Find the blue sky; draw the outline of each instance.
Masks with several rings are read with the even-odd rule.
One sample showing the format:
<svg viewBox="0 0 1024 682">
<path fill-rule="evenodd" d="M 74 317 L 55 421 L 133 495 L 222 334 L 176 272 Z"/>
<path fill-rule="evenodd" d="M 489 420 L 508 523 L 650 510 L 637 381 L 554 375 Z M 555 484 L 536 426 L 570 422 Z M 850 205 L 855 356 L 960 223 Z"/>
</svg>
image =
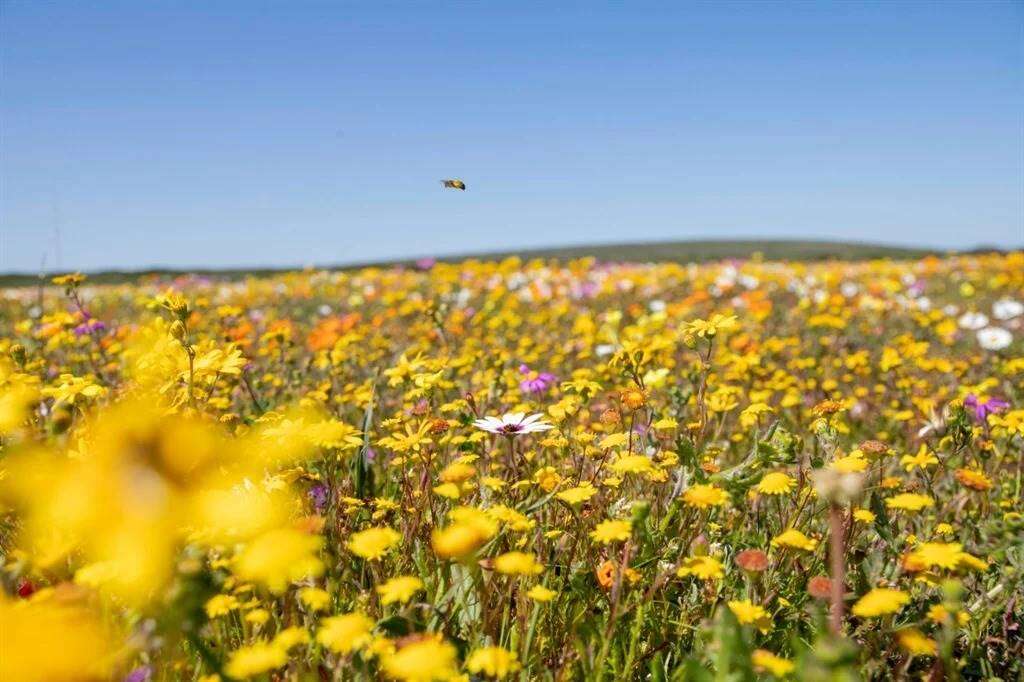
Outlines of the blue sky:
<svg viewBox="0 0 1024 682">
<path fill-rule="evenodd" d="M 60 268 L 321 264 L 559 244 L 694 238 L 777 237 L 852 239 L 947 248 L 1024 245 L 1024 4 L 1012 2 L 870 3 L 585 3 L 171 2 L 53 2 L 6 0 L 0 5 L 0 271 L 38 269 L 43 256 Z M 441 190 L 438 179 L 455 176 L 467 181 L 466 193 Z"/>
</svg>

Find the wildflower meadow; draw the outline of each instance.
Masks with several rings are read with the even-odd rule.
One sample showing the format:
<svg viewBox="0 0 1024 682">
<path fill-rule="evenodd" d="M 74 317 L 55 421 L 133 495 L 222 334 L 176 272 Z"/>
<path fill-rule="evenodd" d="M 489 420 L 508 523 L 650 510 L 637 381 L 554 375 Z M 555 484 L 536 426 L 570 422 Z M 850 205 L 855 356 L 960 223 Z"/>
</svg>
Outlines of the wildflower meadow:
<svg viewBox="0 0 1024 682">
<path fill-rule="evenodd" d="M 1024 674 L 1024 252 L 816 264 L 751 258 L 696 265 L 510 259 L 287 273 L 235 281 L 214 277 L 148 277 L 132 283 L 100 285 L 77 273 L 0 293 L 0 681 L 85 680 L 696 680 L 1021 679 Z"/>
</svg>

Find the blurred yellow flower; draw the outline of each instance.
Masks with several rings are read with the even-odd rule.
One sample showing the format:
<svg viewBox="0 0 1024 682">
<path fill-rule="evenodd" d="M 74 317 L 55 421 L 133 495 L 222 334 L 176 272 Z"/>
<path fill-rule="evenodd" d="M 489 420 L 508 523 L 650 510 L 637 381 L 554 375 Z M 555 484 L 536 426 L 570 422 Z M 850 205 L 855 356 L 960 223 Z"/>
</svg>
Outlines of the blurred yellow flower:
<svg viewBox="0 0 1024 682">
<path fill-rule="evenodd" d="M 323 538 L 290 529 L 279 529 L 270 531 L 260 536 L 246 547 L 236 560 L 234 572 L 240 579 L 260 583 L 276 594 L 283 593 L 290 583 L 320 575 L 325 567 L 316 554 L 323 544 Z"/>
<path fill-rule="evenodd" d="M 381 603 L 384 605 L 395 603 L 404 603 L 410 600 L 414 594 L 424 589 L 424 584 L 418 577 L 412 576 L 398 576 L 390 579 L 383 584 L 376 587 L 376 592 L 380 595 Z"/>
<path fill-rule="evenodd" d="M 603 544 L 608 544 L 614 542 L 627 540 L 631 535 L 631 522 L 622 520 L 605 520 L 598 524 L 590 534 L 594 541 Z"/>
<path fill-rule="evenodd" d="M 503 679 L 509 675 L 518 671 L 522 667 L 519 663 L 517 654 L 501 647 L 492 646 L 473 650 L 466 659 L 466 667 L 471 673 L 482 674 L 497 679 Z"/>
<path fill-rule="evenodd" d="M 853 615 L 866 618 L 875 617 L 896 613 L 909 601 L 909 597 L 906 593 L 896 589 L 880 588 L 874 588 L 860 598 L 851 609 Z"/>
<path fill-rule="evenodd" d="M 325 618 L 321 622 L 315 638 L 318 643 L 336 653 L 346 654 L 370 642 L 370 634 L 375 624 L 367 615 L 357 612 L 347 614 Z"/>
<path fill-rule="evenodd" d="M 401 541 L 402 535 L 388 527 L 374 527 L 353 534 L 345 546 L 355 555 L 368 560 L 377 560 L 381 558 Z"/>
</svg>

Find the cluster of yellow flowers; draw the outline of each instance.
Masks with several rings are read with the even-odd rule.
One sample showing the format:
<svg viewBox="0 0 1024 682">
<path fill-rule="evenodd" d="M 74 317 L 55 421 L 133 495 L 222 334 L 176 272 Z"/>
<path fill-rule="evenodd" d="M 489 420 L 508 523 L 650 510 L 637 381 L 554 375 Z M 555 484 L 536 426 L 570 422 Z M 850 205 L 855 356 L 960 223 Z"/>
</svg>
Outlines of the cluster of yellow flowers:
<svg viewBox="0 0 1024 682">
<path fill-rule="evenodd" d="M 831 679 L 924 673 L 1007 679 L 1023 672 L 1024 552 L 1024 253 L 892 261 L 809 263 L 748 261 L 701 265 L 501 261 L 297 273 L 240 281 L 185 278 L 96 286 L 79 274 L 58 277 L 52 287 L 0 291 L 0 678 L 6 680 L 469 679 L 751 679 L 761 676 Z"/>
</svg>

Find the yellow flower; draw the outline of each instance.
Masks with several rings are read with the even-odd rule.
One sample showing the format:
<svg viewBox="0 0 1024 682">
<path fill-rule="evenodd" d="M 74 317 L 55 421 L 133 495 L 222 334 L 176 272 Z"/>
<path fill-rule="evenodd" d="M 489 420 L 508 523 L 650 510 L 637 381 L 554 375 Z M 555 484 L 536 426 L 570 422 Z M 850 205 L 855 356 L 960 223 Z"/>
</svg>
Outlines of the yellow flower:
<svg viewBox="0 0 1024 682">
<path fill-rule="evenodd" d="M 389 677 L 406 682 L 430 682 L 436 680 L 449 680 L 457 675 L 456 662 L 457 653 L 454 647 L 439 636 L 428 636 L 406 645 L 389 655 L 383 657 L 382 666 L 384 673 Z"/>
<path fill-rule="evenodd" d="M 61 374 L 59 378 L 60 384 L 55 387 L 44 387 L 41 392 L 43 396 L 54 398 L 56 402 L 75 404 L 78 397 L 93 398 L 101 396 L 107 392 L 105 388 L 87 379 L 69 374 Z"/>
<path fill-rule="evenodd" d="M 650 458 L 644 455 L 626 455 L 618 458 L 611 466 L 612 471 L 620 475 L 629 474 L 640 474 L 650 472 L 655 468 L 654 464 Z"/>
<path fill-rule="evenodd" d="M 273 639 L 272 645 L 287 651 L 296 646 L 309 643 L 310 639 L 309 634 L 304 628 L 295 626 L 282 629 Z"/>
<path fill-rule="evenodd" d="M 260 608 L 256 608 L 245 614 L 245 619 L 246 621 L 255 625 L 263 625 L 269 620 L 270 614 L 266 609 Z"/>
<path fill-rule="evenodd" d="M 750 405 L 741 412 L 740 417 L 740 425 L 745 429 L 750 429 L 757 425 L 761 415 L 772 413 L 772 408 L 764 402 L 755 402 Z"/>
<path fill-rule="evenodd" d="M 914 455 L 905 455 L 901 457 L 900 463 L 908 473 L 917 468 L 924 470 L 933 465 L 938 464 L 939 461 L 935 455 L 929 451 L 926 445 L 922 443 L 919 448 L 918 452 Z"/>
<path fill-rule="evenodd" d="M 723 565 L 715 558 L 708 556 L 695 557 L 687 558 L 678 569 L 676 574 L 679 577 L 693 576 L 703 580 L 710 580 L 721 579 L 724 575 Z"/>
<path fill-rule="evenodd" d="M 723 490 L 711 484 L 697 484 L 692 486 L 683 493 L 683 500 L 687 505 L 701 509 L 724 505 L 728 499 L 727 493 Z"/>
<path fill-rule="evenodd" d="M 939 625 L 945 624 L 949 620 L 951 615 L 949 610 L 941 604 L 932 604 L 927 611 L 927 618 L 932 622 Z M 961 626 L 966 625 L 969 621 L 969 615 L 964 611 L 958 611 L 956 614 L 956 623 Z"/>
<path fill-rule="evenodd" d="M 543 565 L 538 563 L 533 555 L 517 551 L 512 551 L 494 558 L 493 563 L 493 567 L 497 572 L 508 575 L 535 575 L 541 573 L 544 569 Z"/>
<path fill-rule="evenodd" d="M 962 468 L 958 468 L 954 473 L 955 479 L 965 487 L 978 491 L 985 491 L 990 490 L 993 486 L 992 481 L 981 471 L 976 469 Z"/>
<path fill-rule="evenodd" d="M 622 520 L 605 520 L 598 524 L 596 528 L 590 533 L 590 537 L 596 542 L 603 544 L 609 544 L 613 542 L 627 540 L 631 535 L 631 522 Z"/>
<path fill-rule="evenodd" d="M 388 580 L 383 584 L 376 587 L 376 591 L 380 595 L 382 604 L 386 605 L 394 603 L 404 603 L 410 600 L 414 594 L 423 590 L 424 586 L 423 582 L 418 577 L 410 576 L 399 576 Z"/>
<path fill-rule="evenodd" d="M 388 527 L 372 527 L 352 535 L 346 545 L 353 554 L 367 560 L 378 560 L 401 541 L 402 535 Z"/>
<path fill-rule="evenodd" d="M 234 572 L 242 580 L 261 583 L 274 593 L 279 594 L 285 591 L 289 583 L 321 575 L 325 567 L 316 554 L 323 544 L 323 538 L 291 529 L 277 529 L 265 533 L 249 544 L 236 561 Z"/>
<path fill-rule="evenodd" d="M 558 593 L 543 586 L 538 584 L 531 588 L 526 594 L 527 597 L 538 602 L 548 602 L 555 598 Z"/>
<path fill-rule="evenodd" d="M 560 492 L 555 495 L 556 498 L 571 505 L 579 504 L 588 500 L 598 492 L 596 488 L 591 483 L 585 483 L 578 487 L 570 488 Z"/>
<path fill-rule="evenodd" d="M 454 500 L 458 500 L 461 496 L 461 490 L 458 484 L 451 482 L 447 482 L 436 486 L 432 489 L 434 493 L 441 497 Z"/>
<path fill-rule="evenodd" d="M 865 471 L 868 467 L 869 463 L 858 450 L 849 455 L 837 458 L 831 462 L 830 468 L 840 473 L 857 473 Z"/>
<path fill-rule="evenodd" d="M 817 547 L 818 541 L 808 537 L 800 531 L 796 529 L 789 529 L 772 539 L 771 544 L 774 547 L 783 547 L 808 551 L 812 551 Z"/>
<path fill-rule="evenodd" d="M 258 642 L 250 646 L 244 647 L 232 652 L 228 662 L 224 668 L 224 672 L 231 678 L 243 679 L 276 669 L 285 665 L 288 659 L 287 651 L 270 643 L 264 642 Z"/>
<path fill-rule="evenodd" d="M 304 587 L 299 590 L 298 595 L 301 602 L 307 606 L 313 612 L 325 610 L 331 602 L 330 594 L 325 590 L 314 587 Z"/>
<path fill-rule="evenodd" d="M 946 543 L 927 542 L 919 544 L 914 551 L 907 556 L 906 564 L 918 570 L 935 567 L 949 569 L 956 568 L 963 553 L 961 543 Z"/>
<path fill-rule="evenodd" d="M 761 481 L 757 484 L 756 488 L 760 493 L 768 495 L 781 495 L 786 494 L 793 490 L 796 484 L 795 480 L 783 472 L 771 472 L 762 477 Z"/>
<path fill-rule="evenodd" d="M 548 466 L 542 468 L 535 472 L 534 477 L 534 481 L 546 492 L 550 492 L 556 488 L 561 481 L 561 477 L 558 472 L 554 467 Z"/>
<path fill-rule="evenodd" d="M 778 656 L 769 651 L 762 649 L 757 649 L 751 653 L 751 663 L 756 669 L 767 672 L 776 677 L 783 677 L 794 671 L 795 667 L 793 662 Z"/>
<path fill-rule="evenodd" d="M 767 633 L 771 628 L 772 624 L 768 613 L 765 609 L 758 605 L 753 604 L 750 600 L 735 600 L 728 602 L 728 607 L 736 617 L 739 623 L 743 625 L 752 624 L 763 633 Z"/>
<path fill-rule="evenodd" d="M 367 644 L 371 638 L 370 634 L 374 626 L 374 622 L 367 615 L 357 612 L 330 617 L 323 620 L 316 636 L 317 642 L 336 653 L 346 654 Z"/>
<path fill-rule="evenodd" d="M 859 508 L 853 512 L 853 518 L 857 521 L 864 523 L 872 523 L 876 520 L 875 514 L 868 510 Z"/>
<path fill-rule="evenodd" d="M 851 611 L 854 615 L 865 618 L 882 616 L 898 612 L 903 606 L 909 602 L 909 596 L 900 590 L 885 588 L 874 588 L 860 598 L 853 606 Z"/>
<path fill-rule="evenodd" d="M 464 522 L 453 524 L 443 529 L 433 531 L 431 538 L 432 548 L 437 555 L 442 558 L 462 558 L 471 554 L 483 544 L 489 537 L 479 524 Z"/>
<path fill-rule="evenodd" d="M 733 329 L 738 326 L 737 319 L 734 315 L 724 315 L 716 313 L 709 320 L 697 319 L 687 324 L 686 329 L 691 334 L 703 338 L 710 338 L 715 336 L 719 332 Z"/>
<path fill-rule="evenodd" d="M 627 444 L 629 439 L 628 435 L 624 433 L 617 433 L 606 436 L 602 439 L 599 445 L 600 449 L 607 449 L 622 446 Z"/>
<path fill-rule="evenodd" d="M 897 639 L 901 648 L 911 656 L 934 656 L 937 652 L 937 645 L 935 641 L 927 637 L 919 630 L 915 628 L 905 628 L 897 631 Z"/>
<path fill-rule="evenodd" d="M 466 661 L 466 667 L 471 673 L 482 674 L 498 679 L 502 679 L 521 668 L 517 654 L 495 645 L 474 650 L 468 657 Z"/>
<path fill-rule="evenodd" d="M 86 610 L 59 603 L 53 599 L 12 602 L 5 596 L 0 596 L 0 680 L 35 682 L 105 679 L 113 678 L 113 671 L 108 669 L 112 662 L 115 643 L 99 622 Z"/>
<path fill-rule="evenodd" d="M 909 493 L 902 493 L 886 499 L 885 503 L 888 508 L 912 511 L 919 511 L 924 508 L 934 506 L 934 500 L 929 496 L 921 494 Z"/>
<path fill-rule="evenodd" d="M 228 614 L 231 611 L 237 609 L 240 605 L 236 597 L 232 595 L 218 594 L 208 600 L 205 605 L 205 609 L 208 617 L 214 618 Z"/>
</svg>

